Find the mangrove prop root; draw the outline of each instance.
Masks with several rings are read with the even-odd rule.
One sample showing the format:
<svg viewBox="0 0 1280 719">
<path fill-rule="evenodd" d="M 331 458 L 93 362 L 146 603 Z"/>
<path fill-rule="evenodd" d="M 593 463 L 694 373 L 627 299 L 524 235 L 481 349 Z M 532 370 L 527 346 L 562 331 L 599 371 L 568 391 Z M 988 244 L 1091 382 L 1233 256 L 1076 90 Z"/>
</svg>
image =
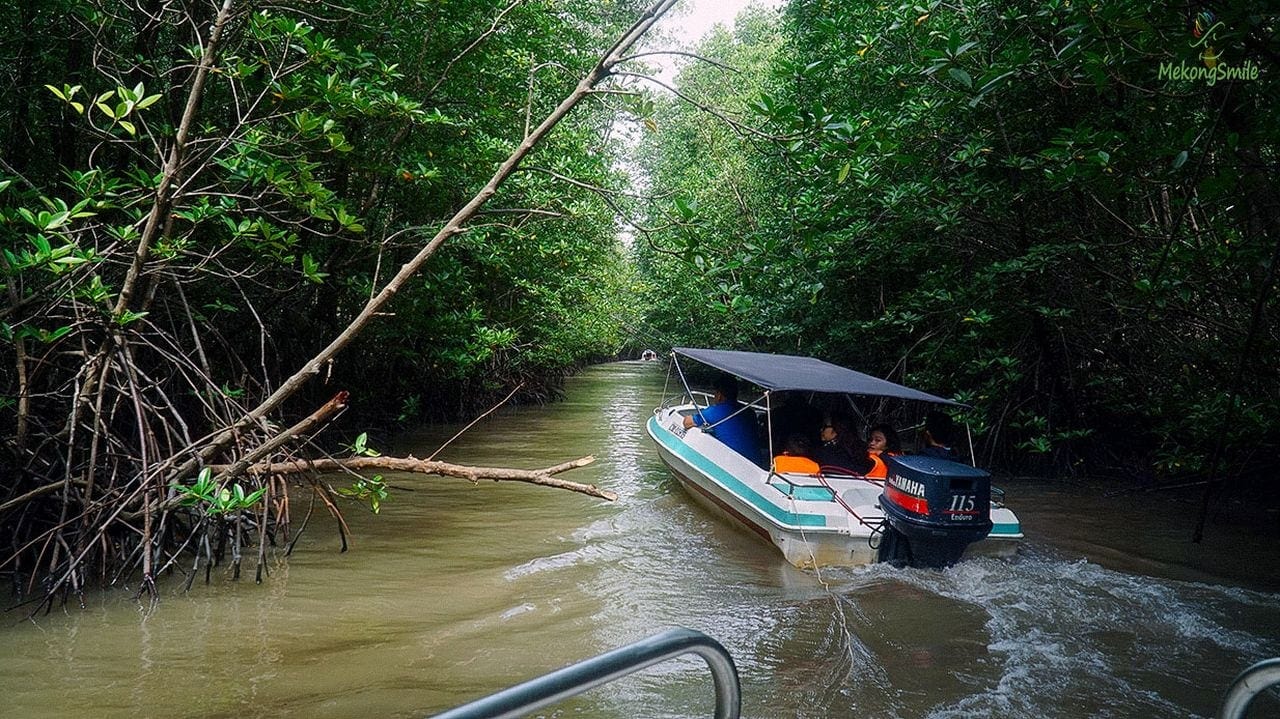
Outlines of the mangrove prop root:
<svg viewBox="0 0 1280 719">
<path fill-rule="evenodd" d="M 539 470 L 470 467 L 407 457 L 282 462 L 347 407 L 345 392 L 292 427 L 282 407 L 377 318 L 389 315 L 387 305 L 445 242 L 466 231 L 505 181 L 578 103 L 596 93 L 596 86 L 614 75 L 629 50 L 676 1 L 655 0 L 540 123 L 528 130 L 482 188 L 431 235 L 422 234 L 416 251 L 323 348 L 281 380 L 262 360 L 262 377 L 250 377 L 247 359 L 232 351 L 228 366 L 244 366 L 245 396 L 229 394 L 223 377 L 214 378 L 201 334 L 179 285 L 163 279 L 178 270 L 154 249 L 170 240 L 179 211 L 203 192 L 191 178 L 207 175 L 222 150 L 188 151 L 199 143 L 220 146 L 217 138 L 201 129 L 199 114 L 207 83 L 215 78 L 220 56 L 239 40 L 248 3 L 238 0 L 216 0 L 204 21 L 190 20 L 199 53 L 185 80 L 170 139 L 148 136 L 156 154 L 150 161 L 158 170 L 153 197 L 143 202 L 135 240 L 113 252 L 107 265 L 122 267 L 124 275 L 104 317 L 82 319 L 45 359 L 32 356 L 21 342 L 14 356 L 18 397 L 13 440 L 17 480 L 0 482 L 0 523 L 13 550 L 0 554 L 0 572 L 9 572 L 18 593 L 51 608 L 56 598 L 81 593 L 89 576 L 140 579 L 138 597 L 156 601 L 156 570 L 170 570 L 183 552 L 194 552 L 192 575 L 202 569 L 207 583 L 213 566 L 229 557 L 238 576 L 243 554 L 255 548 L 261 566 L 267 532 L 282 529 L 291 551 L 297 536 L 289 537 L 287 493 L 281 477 L 302 476 L 336 520 L 345 552 L 349 531 L 327 486 L 310 474 L 328 469 L 377 470 L 539 484 L 614 501 L 616 494 L 553 476 L 591 461 L 591 457 Z M 217 483 L 223 490 L 248 470 L 255 484 L 279 482 L 279 506 L 269 497 L 260 509 L 201 519 L 202 507 L 186 505 L 179 485 L 188 484 L 205 465 L 217 462 Z M 22 311 L 23 317 L 82 317 L 77 291 L 59 292 L 30 307 L 9 287 L 10 306 L 0 313 Z M 171 313 L 165 291 L 173 284 L 180 290 Z M 245 310 L 257 318 L 253 302 L 242 292 Z M 190 343 L 180 338 L 183 327 L 191 330 Z M 67 275 L 78 282 L 92 273 Z"/>
</svg>

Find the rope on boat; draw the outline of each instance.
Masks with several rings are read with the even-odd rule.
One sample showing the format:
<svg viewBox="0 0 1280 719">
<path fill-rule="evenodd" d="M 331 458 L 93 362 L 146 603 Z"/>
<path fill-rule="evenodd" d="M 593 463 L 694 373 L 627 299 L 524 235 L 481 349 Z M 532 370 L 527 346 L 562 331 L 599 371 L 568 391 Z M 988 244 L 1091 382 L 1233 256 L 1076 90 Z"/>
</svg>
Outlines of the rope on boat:
<svg viewBox="0 0 1280 719">
<path fill-rule="evenodd" d="M 808 540 L 802 524 L 796 524 L 797 528 L 801 537 L 810 556 L 810 560 L 819 581 L 827 592 L 832 593 L 830 587 L 823 578 L 815 555 L 813 549 L 813 544 Z M 790 509 L 793 516 L 799 513 L 794 495 L 788 495 L 788 499 L 790 504 Z M 771 471 L 771 476 L 777 474 Z"/>
<path fill-rule="evenodd" d="M 819 480 L 833 495 L 837 502 L 860 523 L 871 531 L 867 541 L 870 549 L 878 550 L 882 539 L 885 520 L 875 523 L 871 523 L 864 519 L 851 507 L 845 501 L 827 482 L 821 471 L 824 467 L 820 467 Z M 842 470 L 855 478 L 865 481 L 874 485 L 880 484 L 872 478 L 857 475 L 845 468 L 839 467 L 829 467 L 833 469 Z"/>
<path fill-rule="evenodd" d="M 821 470 L 825 468 L 839 470 L 853 478 L 862 480 L 875 485 L 880 484 L 875 479 L 858 475 L 845 468 L 834 466 L 820 467 L 820 472 L 816 476 L 824 488 L 831 492 L 834 500 L 861 524 L 869 529 L 871 533 L 868 537 L 868 546 L 873 550 L 878 550 L 883 534 L 885 522 L 882 518 L 881 522 L 871 523 L 858 514 L 827 481 Z M 816 558 L 813 553 L 812 546 L 806 536 L 802 525 L 797 525 L 798 530 L 809 549 L 811 559 L 816 569 L 817 565 Z M 797 513 L 794 494 L 788 494 L 793 515 Z M 785 477 L 771 470 L 769 478 L 775 477 L 787 481 Z"/>
<path fill-rule="evenodd" d="M 827 481 L 825 477 L 821 472 L 822 468 L 817 476 L 821 484 L 831 492 L 836 502 L 847 511 L 862 525 L 874 529 L 874 527 L 859 515 Z M 866 481 L 871 482 L 869 478 L 861 477 Z M 839 467 L 830 467 L 833 469 L 844 469 Z M 858 476 L 851 473 L 851 476 Z"/>
<path fill-rule="evenodd" d="M 849 628 L 849 621 L 845 611 L 844 600 L 833 588 L 823 575 L 813 550 L 812 545 L 807 538 L 802 525 L 798 525 L 799 533 L 808 550 L 816 578 L 823 589 L 833 603 L 835 611 L 839 618 L 838 622 L 841 633 L 843 637 L 851 668 L 857 662 L 854 654 L 855 638 Z M 790 498 L 792 514 L 796 513 L 795 499 L 793 495 Z"/>
</svg>

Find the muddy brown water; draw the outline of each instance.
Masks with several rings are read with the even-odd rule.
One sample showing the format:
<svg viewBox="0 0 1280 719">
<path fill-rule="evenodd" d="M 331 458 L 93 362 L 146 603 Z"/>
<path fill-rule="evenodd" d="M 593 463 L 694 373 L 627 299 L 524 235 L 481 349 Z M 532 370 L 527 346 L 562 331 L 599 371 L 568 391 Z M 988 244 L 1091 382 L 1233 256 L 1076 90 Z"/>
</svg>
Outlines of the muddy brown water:
<svg viewBox="0 0 1280 719">
<path fill-rule="evenodd" d="M 1188 542 L 1195 499 L 1143 494 L 1104 498 L 1099 488 L 1020 480 L 1003 483 L 1029 539 L 1013 559 L 976 559 L 944 571 L 874 567 L 801 571 L 752 535 L 725 525 L 691 502 L 656 459 L 641 426 L 662 393 L 665 374 L 659 363 L 618 363 L 594 367 L 569 382 L 566 402 L 504 411 L 451 444 L 441 458 L 464 463 L 539 467 L 594 452 L 600 461 L 565 476 L 618 491 L 616 504 L 534 486 L 390 476 L 397 488 L 378 517 L 351 505 L 352 550 L 340 554 L 331 521 L 316 517 L 291 558 L 272 557 L 270 576 L 262 585 L 220 577 L 183 595 L 171 582 L 159 607 L 147 613 L 122 592 L 96 593 L 87 609 L 59 610 L 32 623 L 11 612 L 0 630 L 0 717 L 421 717 L 677 625 L 704 631 L 727 646 L 741 673 L 745 717 L 1211 717 L 1235 674 L 1256 661 L 1280 655 L 1280 578 L 1275 536 L 1214 524 L 1202 545 Z M 713 706 L 712 681 L 702 660 L 687 658 L 662 664 L 539 713 L 546 717 L 709 717 Z M 458 428 L 436 427 L 402 436 L 389 451 L 426 456 Z M 1280 716 L 1280 700 L 1264 694 L 1249 716 Z"/>
</svg>

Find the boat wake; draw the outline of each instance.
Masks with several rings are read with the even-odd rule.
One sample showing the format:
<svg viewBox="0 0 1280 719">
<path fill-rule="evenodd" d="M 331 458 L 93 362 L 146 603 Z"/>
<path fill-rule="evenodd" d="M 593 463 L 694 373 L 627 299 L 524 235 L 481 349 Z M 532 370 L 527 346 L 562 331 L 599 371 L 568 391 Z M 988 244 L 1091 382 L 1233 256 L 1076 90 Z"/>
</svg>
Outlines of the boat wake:
<svg viewBox="0 0 1280 719">
<path fill-rule="evenodd" d="M 822 575 L 832 592 L 831 634 L 851 636 L 843 653 L 854 662 L 872 661 L 890 680 L 886 683 L 875 681 L 876 672 L 850 667 L 844 676 L 833 677 L 826 693 L 844 693 L 852 716 L 869 710 L 916 716 L 920 698 L 912 696 L 914 684 L 928 684 L 937 700 L 925 715 L 938 718 L 984 716 L 1211 716 L 1218 698 L 1239 671 L 1260 659 L 1280 655 L 1280 640 L 1271 629 L 1280 624 L 1280 595 L 1125 574 L 1082 560 L 1067 560 L 1033 548 L 1012 560 L 972 559 L 945 570 L 896 570 L 883 564 L 840 573 L 829 570 Z M 929 683 L 912 679 L 923 671 L 934 675 Z M 842 664 L 846 657 L 829 655 L 830 661 Z M 893 700 L 880 698 L 887 688 Z"/>
</svg>

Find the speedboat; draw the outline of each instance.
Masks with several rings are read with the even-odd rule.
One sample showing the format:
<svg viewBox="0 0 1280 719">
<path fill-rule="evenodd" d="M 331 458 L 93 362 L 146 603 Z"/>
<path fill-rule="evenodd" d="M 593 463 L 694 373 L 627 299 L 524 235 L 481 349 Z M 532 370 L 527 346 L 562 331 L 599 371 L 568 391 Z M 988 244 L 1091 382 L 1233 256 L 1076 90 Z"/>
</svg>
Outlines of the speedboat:
<svg viewBox="0 0 1280 719">
<path fill-rule="evenodd" d="M 1003 504 L 1003 492 L 992 488 L 989 473 L 957 461 L 917 455 L 888 456 L 884 480 L 822 469 L 816 473 L 777 472 L 772 460 L 741 455 L 715 437 L 715 426 L 684 428 L 684 418 L 707 408 L 709 394 L 690 389 L 679 360 L 685 358 L 732 375 L 762 390 L 759 399 L 738 403 L 738 412 L 749 413 L 761 427 L 770 427 L 774 393 L 787 392 L 847 398 L 850 408 L 871 397 L 955 408 L 962 404 L 810 357 L 708 349 L 674 348 L 671 365 L 685 391 L 656 409 L 647 422 L 647 432 L 656 445 L 659 457 L 694 499 L 776 546 L 790 563 L 803 568 L 832 565 L 857 566 L 885 560 L 898 565 L 945 567 L 971 554 L 1012 555 L 1023 536 L 1017 515 Z"/>
</svg>

